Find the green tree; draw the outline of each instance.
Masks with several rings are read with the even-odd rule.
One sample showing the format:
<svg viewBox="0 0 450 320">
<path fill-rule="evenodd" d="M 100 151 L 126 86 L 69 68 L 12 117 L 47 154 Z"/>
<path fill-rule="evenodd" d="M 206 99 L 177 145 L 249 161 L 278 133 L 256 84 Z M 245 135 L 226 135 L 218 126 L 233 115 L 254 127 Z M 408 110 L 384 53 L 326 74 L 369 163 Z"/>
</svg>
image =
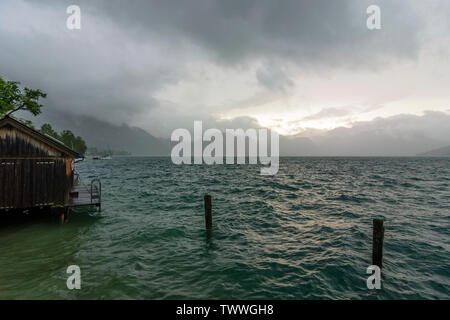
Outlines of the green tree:
<svg viewBox="0 0 450 320">
<path fill-rule="evenodd" d="M 64 144 L 73 149 L 74 147 L 75 135 L 69 130 L 65 130 L 61 132 L 60 139 Z"/>
<path fill-rule="evenodd" d="M 41 113 L 42 105 L 38 103 L 40 98 L 45 98 L 47 95 L 38 89 L 20 88 L 20 82 L 6 81 L 0 76 L 0 119 L 10 115 L 13 113 L 21 110 L 30 112 L 35 116 Z M 81 137 L 77 137 L 69 130 L 65 130 L 60 134 L 53 130 L 50 124 L 45 124 L 41 126 L 41 132 L 55 138 L 82 155 L 86 152 L 87 149 L 85 141 Z M 30 126 L 33 126 L 31 121 L 18 119 L 22 122 Z"/>
<path fill-rule="evenodd" d="M 87 147 L 85 141 L 79 136 L 77 136 L 74 143 L 75 147 L 75 151 L 76 151 L 82 155 L 84 155 L 87 149 Z"/>
<path fill-rule="evenodd" d="M 50 136 L 60 141 L 70 148 L 82 155 L 84 155 L 87 149 L 85 141 L 79 136 L 75 137 L 75 135 L 69 130 L 65 130 L 59 135 L 51 126 L 51 125 L 46 123 L 42 125 L 40 130 L 41 132 Z"/>
<path fill-rule="evenodd" d="M 64 130 L 60 135 L 60 136 L 59 140 L 65 144 L 67 146 L 79 153 L 83 155 L 86 152 L 87 148 L 85 141 L 79 136 L 75 137 L 75 135 L 69 130 Z"/>
<path fill-rule="evenodd" d="M 60 138 L 59 134 L 55 131 L 53 129 L 50 124 L 46 124 L 48 123 L 42 125 L 40 130 L 41 132 L 50 136 L 56 139 L 60 140 Z"/>
<path fill-rule="evenodd" d="M 31 113 L 35 116 L 41 113 L 41 109 L 42 105 L 38 103 L 40 98 L 45 98 L 47 95 L 38 89 L 20 88 L 20 83 L 13 81 L 6 81 L 0 76 L 0 118 L 2 118 L 20 110 L 27 111 Z"/>
</svg>

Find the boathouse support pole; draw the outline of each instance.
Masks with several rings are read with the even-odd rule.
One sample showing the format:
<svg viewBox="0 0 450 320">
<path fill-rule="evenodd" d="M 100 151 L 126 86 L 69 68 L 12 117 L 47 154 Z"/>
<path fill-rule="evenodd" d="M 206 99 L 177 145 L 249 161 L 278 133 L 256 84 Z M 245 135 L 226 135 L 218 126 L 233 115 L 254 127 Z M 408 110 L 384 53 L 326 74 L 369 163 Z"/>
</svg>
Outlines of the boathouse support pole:
<svg viewBox="0 0 450 320">
<path fill-rule="evenodd" d="M 60 209 L 59 216 L 59 222 L 60 224 L 64 224 L 65 220 L 65 211 L 63 208 L 61 211 Z"/>
<path fill-rule="evenodd" d="M 373 219 L 373 237 L 372 258 L 372 265 L 376 265 L 381 268 L 382 268 L 383 247 L 384 233 L 384 221 L 381 219 Z"/>
<path fill-rule="evenodd" d="M 60 224 L 65 224 L 63 223 L 67 222 L 68 218 L 69 208 L 62 208 L 59 213 L 59 220 Z"/>
<path fill-rule="evenodd" d="M 204 198 L 205 216 L 205 224 L 206 230 L 211 230 L 212 228 L 212 209 L 211 196 L 209 195 L 205 195 Z"/>
</svg>

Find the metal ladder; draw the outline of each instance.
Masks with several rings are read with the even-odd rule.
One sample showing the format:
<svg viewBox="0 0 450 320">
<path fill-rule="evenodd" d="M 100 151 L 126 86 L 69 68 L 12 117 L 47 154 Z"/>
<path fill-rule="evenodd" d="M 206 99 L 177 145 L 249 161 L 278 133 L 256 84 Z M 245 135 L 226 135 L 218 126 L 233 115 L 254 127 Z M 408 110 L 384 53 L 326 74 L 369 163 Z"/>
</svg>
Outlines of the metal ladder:
<svg viewBox="0 0 450 320">
<path fill-rule="evenodd" d="M 97 178 L 92 180 L 91 181 L 90 193 L 91 195 L 91 204 L 93 204 L 93 200 L 98 198 L 98 202 L 97 206 L 99 207 L 99 212 L 101 212 L 101 193 L 102 189 L 101 184 L 101 180 Z M 95 191 L 96 193 L 93 192 Z"/>
</svg>

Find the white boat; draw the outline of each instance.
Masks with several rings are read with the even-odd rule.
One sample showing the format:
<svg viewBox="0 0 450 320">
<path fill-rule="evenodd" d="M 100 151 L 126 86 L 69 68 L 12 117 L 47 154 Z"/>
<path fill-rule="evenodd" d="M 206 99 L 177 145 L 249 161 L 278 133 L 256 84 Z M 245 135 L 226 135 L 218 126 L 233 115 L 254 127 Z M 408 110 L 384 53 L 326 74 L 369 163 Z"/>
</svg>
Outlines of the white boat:
<svg viewBox="0 0 450 320">
<path fill-rule="evenodd" d="M 98 156 L 93 156 L 92 159 L 95 160 L 112 160 L 112 157 L 110 156 L 104 156 L 106 157 Z"/>
</svg>

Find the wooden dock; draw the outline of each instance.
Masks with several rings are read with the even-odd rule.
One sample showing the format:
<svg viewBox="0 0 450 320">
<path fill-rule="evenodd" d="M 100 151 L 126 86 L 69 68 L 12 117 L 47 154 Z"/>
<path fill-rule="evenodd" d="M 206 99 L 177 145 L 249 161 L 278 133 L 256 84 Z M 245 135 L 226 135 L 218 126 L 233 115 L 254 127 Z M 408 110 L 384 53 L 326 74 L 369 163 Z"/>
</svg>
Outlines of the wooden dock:
<svg viewBox="0 0 450 320">
<path fill-rule="evenodd" d="M 70 198 L 67 204 L 68 207 L 94 206 L 98 207 L 101 212 L 101 184 L 99 180 L 95 179 L 91 183 L 90 187 L 79 184 L 75 185 L 71 190 L 69 194 Z M 97 183 L 95 186 L 95 181 Z"/>
</svg>

